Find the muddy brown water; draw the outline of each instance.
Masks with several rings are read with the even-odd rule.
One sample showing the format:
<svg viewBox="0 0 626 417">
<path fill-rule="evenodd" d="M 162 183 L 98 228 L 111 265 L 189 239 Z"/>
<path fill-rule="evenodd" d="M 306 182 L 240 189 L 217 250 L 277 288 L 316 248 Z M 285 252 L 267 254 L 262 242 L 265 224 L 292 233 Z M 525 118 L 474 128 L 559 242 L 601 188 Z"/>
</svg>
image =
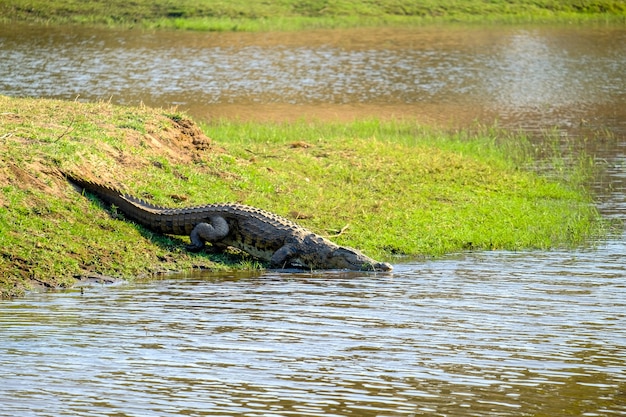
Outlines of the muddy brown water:
<svg viewBox="0 0 626 417">
<path fill-rule="evenodd" d="M 336 272 L 287 274 L 270 271 L 256 274 L 189 274 L 152 281 L 38 294 L 0 304 L 0 416 L 174 416 L 178 415 L 313 416 L 447 416 L 492 415 L 609 416 L 626 414 L 626 235 L 620 233 L 589 247 L 568 251 L 462 253 L 426 262 L 396 262 L 394 273 L 380 275 Z M 476 120 L 534 132 L 557 127 L 556 133 L 584 145 L 605 169 L 593 186 L 599 208 L 607 216 L 623 220 L 626 207 L 626 30 L 622 27 L 518 26 L 322 31 L 293 34 L 230 34 L 112 31 L 13 26 L 0 26 L 0 94 L 149 104 L 163 107 L 178 105 L 200 119 L 228 117 L 263 120 L 309 118 L 348 120 L 357 117 L 414 117 L 430 123 L 465 126 Z"/>
</svg>

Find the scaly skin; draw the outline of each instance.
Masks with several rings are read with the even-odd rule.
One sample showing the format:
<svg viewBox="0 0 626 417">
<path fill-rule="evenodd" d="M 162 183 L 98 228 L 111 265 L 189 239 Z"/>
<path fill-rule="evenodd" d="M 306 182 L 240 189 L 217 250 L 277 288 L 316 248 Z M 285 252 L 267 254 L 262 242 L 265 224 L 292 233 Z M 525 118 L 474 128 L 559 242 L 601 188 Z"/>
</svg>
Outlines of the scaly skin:
<svg viewBox="0 0 626 417">
<path fill-rule="evenodd" d="M 65 174 L 69 180 L 85 190 L 96 195 L 105 202 L 118 208 L 128 218 L 158 233 L 178 235 L 189 235 L 191 242 L 187 249 L 194 251 L 202 250 L 206 241 L 219 250 L 232 247 L 245 251 L 254 257 L 269 263 L 272 268 L 342 269 L 380 271 L 392 271 L 392 266 L 387 263 L 375 261 L 354 249 L 340 246 L 321 236 L 315 234 L 289 220 L 264 210 L 240 204 L 212 204 L 188 208 L 174 209 L 155 206 L 111 187 L 87 180 L 70 174 Z"/>
</svg>

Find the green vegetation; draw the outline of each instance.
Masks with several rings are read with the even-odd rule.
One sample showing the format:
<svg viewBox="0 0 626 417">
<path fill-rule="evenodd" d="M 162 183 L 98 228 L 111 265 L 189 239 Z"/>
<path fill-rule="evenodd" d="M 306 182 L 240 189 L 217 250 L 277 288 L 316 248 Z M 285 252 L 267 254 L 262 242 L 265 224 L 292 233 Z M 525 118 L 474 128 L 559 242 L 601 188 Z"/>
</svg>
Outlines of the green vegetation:
<svg viewBox="0 0 626 417">
<path fill-rule="evenodd" d="M 193 268 L 254 268 L 259 266 L 245 257 L 187 253 L 184 249 L 187 238 L 159 236 L 109 213 L 97 200 L 82 197 L 63 177 L 60 171 L 70 171 L 119 187 L 159 205 L 178 206 L 234 201 L 262 207 L 289 218 L 344 245 L 358 247 L 375 257 L 393 261 L 395 255 L 434 256 L 454 251 L 502 249 L 513 250 L 577 246 L 600 230 L 601 219 L 580 185 L 581 178 L 571 167 L 548 179 L 529 170 L 535 150 L 524 137 L 484 128 L 447 133 L 426 128 L 409 121 L 364 120 L 347 123 L 257 123 L 222 121 L 204 125 L 204 133 L 183 114 L 164 110 L 120 107 L 105 103 L 85 103 L 0 97 L 0 292 L 4 297 L 19 294 L 35 282 L 48 286 L 71 286 L 75 277 L 96 274 L 128 278 L 158 272 Z"/>
<path fill-rule="evenodd" d="M 249 0 L 216 1 L 210 0 L 140 0 L 131 2 L 118 0 L 83 1 L 79 0 L 4 0 L 0 5 L 0 15 L 5 22 L 21 21 L 51 24 L 77 23 L 81 24 L 153 28 L 171 28 L 195 30 L 235 31 L 284 30 L 392 25 L 418 25 L 435 22 L 562 22 L 603 21 L 624 22 L 626 15 L 626 3 L 622 0 L 566 0 L 562 1 L 544 0 L 429 0 L 425 1 L 403 0 L 308 0 L 304 1 L 288 0 L 271 1 Z"/>
</svg>

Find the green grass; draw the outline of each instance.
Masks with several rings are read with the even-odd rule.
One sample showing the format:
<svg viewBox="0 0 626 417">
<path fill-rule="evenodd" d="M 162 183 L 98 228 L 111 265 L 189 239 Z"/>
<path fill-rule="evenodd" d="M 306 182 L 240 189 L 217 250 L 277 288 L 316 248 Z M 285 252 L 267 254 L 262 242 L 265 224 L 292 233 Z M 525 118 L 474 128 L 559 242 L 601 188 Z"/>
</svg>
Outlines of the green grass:
<svg viewBox="0 0 626 417">
<path fill-rule="evenodd" d="M 4 0 L 0 5 L 0 15 L 5 22 L 20 21 L 53 24 L 76 23 L 80 24 L 152 28 L 171 28 L 210 31 L 240 31 L 285 30 L 392 25 L 419 25 L 437 22 L 568 22 L 603 21 L 624 22 L 626 14 L 626 4 L 621 0 L 567 0 L 563 1 L 541 0 L 429 0 L 425 1 L 403 0 L 308 0 L 304 1 L 286 0 L 271 1 L 249 0 L 216 1 L 212 0 L 195 0 L 177 1 L 167 0 L 141 1 L 101 0 L 97 1 L 65 0 Z"/>
<path fill-rule="evenodd" d="M 397 254 L 414 258 L 467 250 L 523 250 L 578 246 L 601 231 L 603 223 L 581 184 L 587 173 L 575 164 L 559 165 L 559 171 L 543 169 L 552 176 L 538 175 L 531 170 L 536 149 L 522 136 L 488 128 L 447 132 L 425 128 L 411 121 L 386 121 L 263 123 L 218 121 L 202 126 L 212 143 L 183 114 L 167 110 L 119 107 L 106 103 L 85 103 L 0 97 L 0 245 L 0 295 L 19 295 L 35 281 L 51 287 L 72 285 L 75 277 L 96 274 L 127 278 L 195 267 L 212 268 L 258 268 L 258 264 L 248 258 L 187 253 L 184 248 L 188 238 L 156 235 L 111 213 L 96 200 L 83 197 L 59 173 L 68 170 L 121 188 L 153 203 L 170 207 L 232 201 L 253 205 L 281 214 L 341 244 L 360 248 L 371 256 L 394 262 Z"/>
<path fill-rule="evenodd" d="M 267 124 L 223 122 L 207 126 L 205 131 L 223 145 L 228 144 L 229 156 L 247 162 L 244 169 L 220 168 L 236 172 L 239 180 L 227 180 L 233 185 L 231 197 L 287 214 L 294 208 L 305 217 L 304 224 L 331 235 L 350 225 L 337 239 L 338 243 L 359 247 L 380 258 L 392 254 L 437 256 L 445 253 L 469 249 L 490 250 L 544 249 L 580 244 L 593 230 L 597 215 L 579 186 L 556 179 L 548 180 L 522 168 L 530 165 L 533 149 L 525 137 L 496 130 L 483 129 L 475 133 L 463 131 L 452 134 L 425 128 L 409 121 L 388 121 L 367 120 L 350 123 L 320 124 L 313 123 Z"/>
</svg>

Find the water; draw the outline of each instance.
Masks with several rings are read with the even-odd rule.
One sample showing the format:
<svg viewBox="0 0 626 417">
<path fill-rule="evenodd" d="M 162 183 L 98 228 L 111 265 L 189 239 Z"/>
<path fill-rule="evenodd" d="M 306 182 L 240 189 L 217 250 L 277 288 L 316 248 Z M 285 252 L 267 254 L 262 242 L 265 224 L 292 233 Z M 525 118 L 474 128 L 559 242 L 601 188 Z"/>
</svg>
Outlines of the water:
<svg viewBox="0 0 626 417">
<path fill-rule="evenodd" d="M 542 128 L 547 127 L 612 126 L 626 133 L 626 30 L 622 27 L 543 27 L 438 27 L 407 30 L 403 29 L 316 31 L 297 36 L 291 33 L 233 34 L 96 30 L 85 28 L 0 27 L 0 94 L 15 96 L 40 96 L 68 99 L 103 100 L 136 105 L 142 102 L 159 107 L 178 106 L 200 119 L 225 116 L 246 118 L 279 119 L 304 117 L 347 118 L 358 116 L 411 116 L 427 121 L 467 123 L 477 119 L 490 122 L 497 118 L 506 126 Z"/>
<path fill-rule="evenodd" d="M 626 235 L 622 232 L 594 247 L 571 251 L 463 253 L 432 261 L 396 264 L 393 273 L 380 275 L 353 273 L 282 274 L 270 271 L 249 275 L 204 273 L 168 277 L 162 280 L 34 294 L 16 300 L 0 302 L 0 416 L 107 416 L 242 415 L 469 416 L 610 416 L 626 414 Z M 103 99 L 127 104 L 180 105 L 198 118 L 233 117 L 287 120 L 304 116 L 341 119 L 362 116 L 413 116 L 422 120 L 465 125 L 476 119 L 534 132 L 556 126 L 564 139 L 580 141 L 605 169 L 592 187 L 604 216 L 623 220 L 626 209 L 626 31 L 620 27 L 426 28 L 417 30 L 321 31 L 301 36 L 270 34 L 147 33 L 30 27 L 0 27 L 0 94 L 92 100 Z"/>
<path fill-rule="evenodd" d="M 268 272 L 258 276 L 199 275 L 116 287 L 89 287 L 83 292 L 34 294 L 24 299 L 0 304 L 1 415 L 48 415 L 52 416 L 141 415 L 361 415 L 465 415 L 619 415 L 626 412 L 626 267 L 616 253 L 606 252 L 503 253 L 499 252 L 460 255 L 432 262 L 398 265 L 393 275 L 361 275 L 356 273 L 284 274 Z"/>
</svg>

